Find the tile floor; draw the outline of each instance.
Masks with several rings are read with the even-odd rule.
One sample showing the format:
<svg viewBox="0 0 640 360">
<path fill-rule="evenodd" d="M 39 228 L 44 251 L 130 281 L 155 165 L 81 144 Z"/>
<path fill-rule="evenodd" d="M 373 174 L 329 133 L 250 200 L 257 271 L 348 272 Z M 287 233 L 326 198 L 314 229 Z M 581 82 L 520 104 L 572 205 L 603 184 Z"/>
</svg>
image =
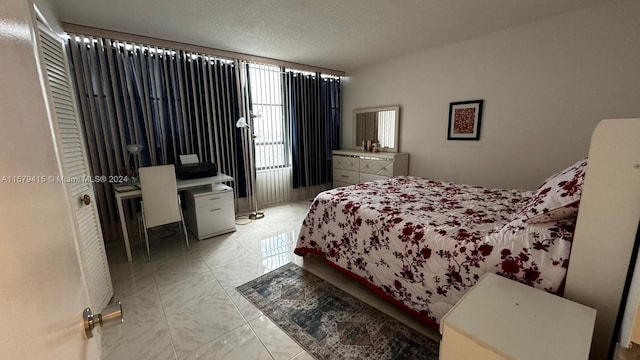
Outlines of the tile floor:
<svg viewBox="0 0 640 360">
<path fill-rule="evenodd" d="M 123 245 L 118 242 L 108 243 L 107 249 L 114 290 L 114 299 L 122 301 L 125 323 L 103 330 L 103 360 L 177 359 L 181 360 L 202 359 L 225 360 L 229 359 L 302 360 L 314 359 L 308 354 L 257 309 L 236 292 L 235 287 L 255 278 L 289 262 L 294 262 L 344 290 L 435 339 L 440 339 L 437 331 L 426 326 L 374 295 L 362 285 L 326 266 L 315 257 L 302 258 L 293 254 L 297 233 L 310 203 L 306 200 L 265 209 L 266 218 L 251 222 L 239 219 L 236 232 L 200 241 L 191 238 L 191 249 L 184 249 L 181 235 L 164 238 L 155 238 L 152 244 L 152 262 L 146 262 L 141 244 L 136 238 L 132 238 L 133 263 L 127 263 Z M 640 348 L 628 349 L 618 348 L 614 360 L 640 359 Z M 172 229 L 155 231 L 160 237 Z"/>
<path fill-rule="evenodd" d="M 378 298 L 362 285 L 326 266 L 315 257 L 302 258 L 293 254 L 297 233 L 310 201 L 299 201 L 265 210 L 266 218 L 237 226 L 237 232 L 200 241 L 191 239 L 191 249 L 183 248 L 183 238 L 178 235 L 153 239 L 151 263 L 145 261 L 142 246 L 136 238 L 132 238 L 133 263 L 127 263 L 123 245 L 118 242 L 108 243 L 107 249 L 114 290 L 114 298 L 122 302 L 125 321 L 120 325 L 103 329 L 103 360 L 150 359 L 251 359 L 298 360 L 313 359 L 309 355 L 256 308 L 235 291 L 235 287 L 255 278 L 289 262 L 294 262 L 337 286 L 435 339 L 439 338 L 437 331 L 427 327 Z M 170 230 L 159 231 L 161 237 Z M 239 218 L 239 223 L 248 221 Z"/>
</svg>

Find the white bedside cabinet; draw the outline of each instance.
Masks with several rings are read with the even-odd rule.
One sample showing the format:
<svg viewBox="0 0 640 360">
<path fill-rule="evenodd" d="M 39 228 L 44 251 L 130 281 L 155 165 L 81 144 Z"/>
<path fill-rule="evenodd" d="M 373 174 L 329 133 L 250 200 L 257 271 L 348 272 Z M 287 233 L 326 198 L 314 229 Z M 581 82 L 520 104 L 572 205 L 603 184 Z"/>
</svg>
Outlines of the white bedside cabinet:
<svg viewBox="0 0 640 360">
<path fill-rule="evenodd" d="M 196 235 L 199 240 L 230 232 L 235 231 L 235 216 L 234 197 L 232 188 L 223 184 L 214 184 L 212 188 L 206 187 L 193 189 L 185 191 L 186 207 L 186 218 L 189 229 Z"/>
<path fill-rule="evenodd" d="M 480 280 L 442 319 L 440 329 L 442 336 L 440 347 L 440 360 L 454 360 L 470 359 L 479 360 L 498 359 L 539 360 L 562 359 L 588 359 L 596 315 L 596 310 L 549 293 L 507 279 L 492 273 L 486 273 Z"/>
</svg>

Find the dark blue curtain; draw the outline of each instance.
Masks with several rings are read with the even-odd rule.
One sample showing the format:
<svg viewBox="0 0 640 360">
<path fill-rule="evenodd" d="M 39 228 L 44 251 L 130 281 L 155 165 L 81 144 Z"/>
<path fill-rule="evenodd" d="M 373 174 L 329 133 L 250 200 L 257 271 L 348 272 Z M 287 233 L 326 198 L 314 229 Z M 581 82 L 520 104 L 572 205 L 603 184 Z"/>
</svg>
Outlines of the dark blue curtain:
<svg viewBox="0 0 640 360">
<path fill-rule="evenodd" d="M 240 114 L 238 65 L 232 61 L 207 57 L 182 51 L 152 48 L 148 46 L 124 43 L 109 39 L 76 37 L 72 35 L 68 43 L 78 100 L 92 175 L 111 175 L 126 174 L 132 165 L 130 155 L 126 149 L 127 144 L 140 143 L 144 148 L 139 160 L 139 166 L 177 163 L 178 155 L 196 153 L 202 161 L 217 163 L 219 171 L 235 178 L 233 186 L 238 198 L 246 195 L 246 179 L 241 142 L 242 133 L 234 125 Z M 96 183 L 95 188 L 102 226 L 107 239 L 119 234 L 117 213 L 111 183 Z M 131 216 L 132 206 L 128 211 Z"/>
<path fill-rule="evenodd" d="M 318 73 L 312 75 L 298 72 L 288 71 L 284 73 L 285 115 L 291 126 L 291 141 L 293 180 L 293 188 L 325 184 L 331 182 L 332 176 L 332 150 L 339 148 L 340 135 L 340 79 L 332 77 L 323 77 Z"/>
</svg>

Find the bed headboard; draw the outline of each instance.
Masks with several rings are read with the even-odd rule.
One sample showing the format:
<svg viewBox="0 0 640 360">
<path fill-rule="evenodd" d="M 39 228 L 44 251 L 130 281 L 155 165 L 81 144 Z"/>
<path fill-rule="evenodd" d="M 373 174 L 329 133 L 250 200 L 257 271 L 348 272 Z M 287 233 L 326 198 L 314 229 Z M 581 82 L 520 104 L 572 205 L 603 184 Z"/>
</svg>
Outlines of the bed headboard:
<svg viewBox="0 0 640 360">
<path fill-rule="evenodd" d="M 573 244 L 564 297 L 597 309 L 596 327 L 594 333 L 591 351 L 591 359 L 604 359 L 608 356 L 611 344 L 618 341 L 613 338 L 635 240 L 640 218 L 640 119 L 616 119 L 602 120 L 595 129 L 592 136 L 587 169 Z M 640 298 L 640 291 L 635 294 L 631 291 L 629 300 L 637 304 Z M 621 338 L 628 338 L 630 329 L 622 329 Z M 636 305 L 630 312 L 628 305 L 627 312 L 635 318 Z M 640 284 L 639 273 L 634 282 Z"/>
</svg>

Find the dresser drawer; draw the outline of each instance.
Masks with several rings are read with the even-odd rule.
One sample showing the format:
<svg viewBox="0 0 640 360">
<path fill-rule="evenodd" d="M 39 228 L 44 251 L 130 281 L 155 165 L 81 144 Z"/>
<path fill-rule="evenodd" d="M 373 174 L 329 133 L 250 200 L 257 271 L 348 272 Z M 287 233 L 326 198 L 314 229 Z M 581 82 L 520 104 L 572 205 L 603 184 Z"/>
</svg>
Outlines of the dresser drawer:
<svg viewBox="0 0 640 360">
<path fill-rule="evenodd" d="M 333 188 L 344 187 L 353 185 L 355 184 L 347 183 L 343 182 L 334 180 L 333 183 Z"/>
<path fill-rule="evenodd" d="M 394 161 L 386 159 L 373 159 L 361 158 L 359 165 L 359 171 L 362 173 L 372 174 L 379 175 L 387 177 L 393 176 L 394 172 Z"/>
<path fill-rule="evenodd" d="M 359 174 L 358 172 L 339 169 L 333 169 L 333 180 L 336 181 L 352 184 L 355 184 L 359 182 Z"/>
<path fill-rule="evenodd" d="M 194 196 L 194 200 L 196 208 L 205 208 L 210 209 L 212 208 L 228 206 L 230 202 L 233 209 L 233 193 L 231 189 L 228 190 L 219 192 L 212 192 L 198 195 Z"/>
<path fill-rule="evenodd" d="M 343 156 L 337 155 L 333 155 L 333 159 L 332 161 L 334 169 L 339 169 L 352 171 L 357 172 L 359 171 L 359 158 L 355 157 Z"/>
<path fill-rule="evenodd" d="M 360 182 L 363 183 L 377 180 L 384 179 L 388 178 L 390 176 L 385 176 L 381 175 L 364 173 L 360 173 Z"/>
</svg>

